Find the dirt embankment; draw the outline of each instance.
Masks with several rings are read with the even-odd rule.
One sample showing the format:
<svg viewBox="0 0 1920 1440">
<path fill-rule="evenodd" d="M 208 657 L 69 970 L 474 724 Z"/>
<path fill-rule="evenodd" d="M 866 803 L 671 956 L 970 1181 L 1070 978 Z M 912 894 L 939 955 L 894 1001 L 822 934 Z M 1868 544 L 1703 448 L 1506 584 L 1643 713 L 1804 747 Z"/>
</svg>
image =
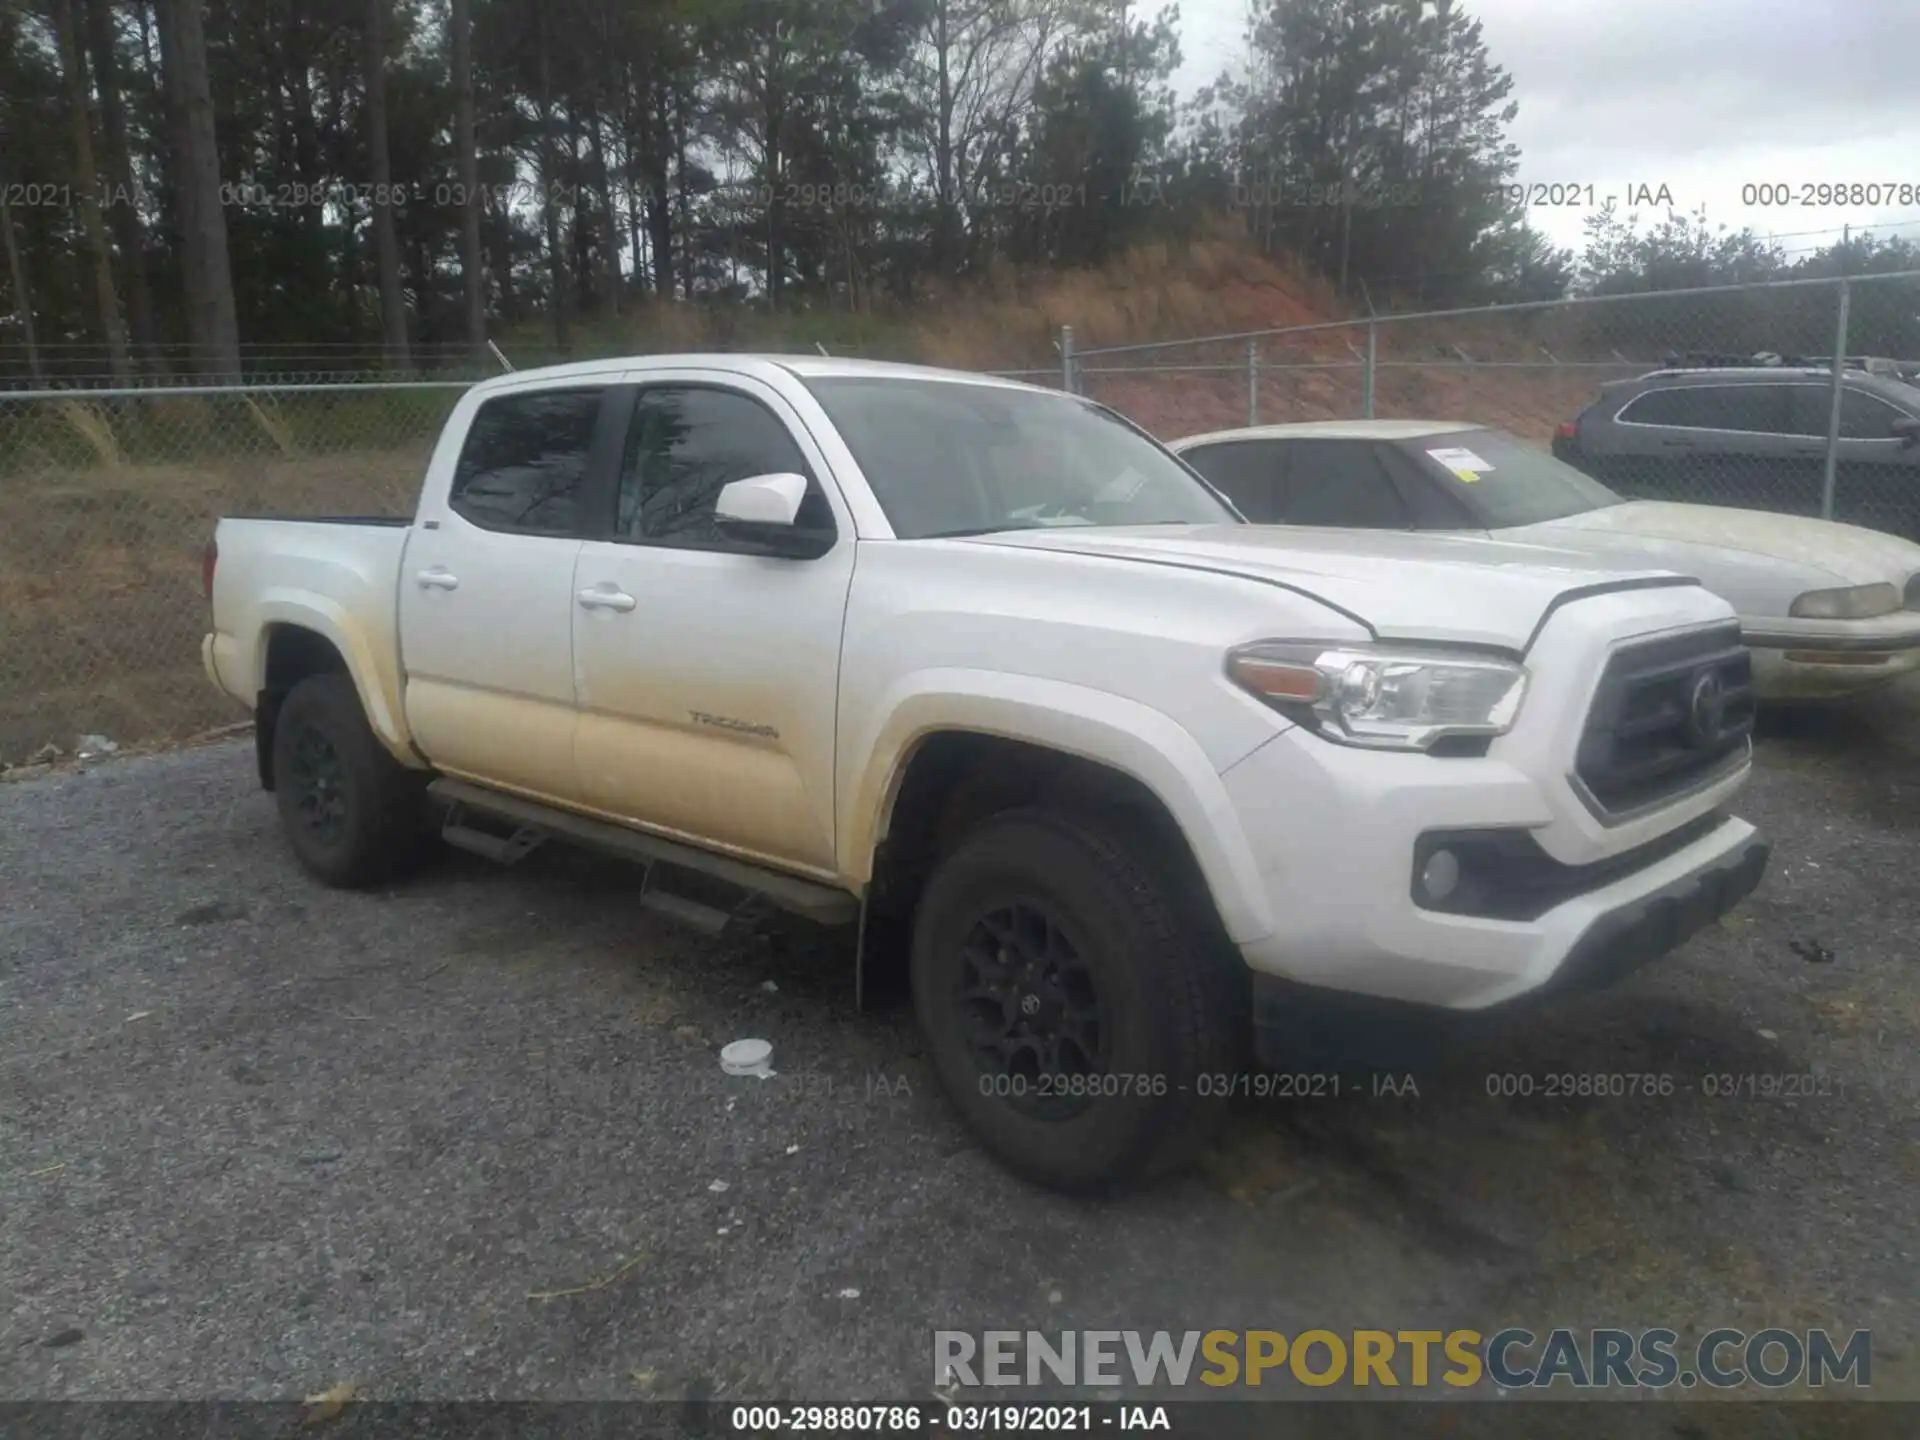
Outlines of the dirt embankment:
<svg viewBox="0 0 1920 1440">
<path fill-rule="evenodd" d="M 1364 305 L 1287 261 L 1260 256 L 1241 240 L 1220 237 L 1181 247 L 1154 246 L 1130 253 L 1099 270 L 1037 277 L 990 276 L 969 294 L 947 297 L 915 321 L 912 357 L 976 370 L 1028 366 L 1058 370 L 1060 327 L 1071 325 L 1083 389 L 1168 439 L 1228 426 L 1359 417 L 1365 413 L 1366 326 L 1358 324 L 1317 329 L 1364 314 Z M 1527 314 L 1387 322 L 1376 327 L 1374 413 L 1381 418 L 1463 419 L 1505 428 L 1544 446 L 1555 427 L 1591 401 L 1600 381 L 1653 368 L 1657 354 L 1623 356 L 1590 333 L 1589 317 L 1564 309 Z M 1191 343 L 1196 337 L 1242 336 L 1263 331 L 1251 344 L 1258 373 L 1249 387 L 1247 338 Z M 1099 353 L 1111 345 L 1132 347 L 1119 354 Z"/>
</svg>

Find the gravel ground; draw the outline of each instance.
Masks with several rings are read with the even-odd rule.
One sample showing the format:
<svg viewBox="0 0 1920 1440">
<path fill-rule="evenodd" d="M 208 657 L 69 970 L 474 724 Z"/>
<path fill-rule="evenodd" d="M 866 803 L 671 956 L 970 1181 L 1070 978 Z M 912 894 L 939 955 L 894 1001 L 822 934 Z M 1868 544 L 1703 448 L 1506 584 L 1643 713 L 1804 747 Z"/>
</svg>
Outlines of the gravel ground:
<svg viewBox="0 0 1920 1440">
<path fill-rule="evenodd" d="M 1451 1055 L 1415 1076 L 1419 1093 L 1244 1104 L 1203 1169 L 1118 1202 L 1078 1203 L 1028 1189 L 981 1156 L 935 1090 L 902 1001 L 856 1015 L 845 953 L 784 930 L 713 942 L 637 906 L 631 870 L 555 848 L 506 873 L 454 854 L 392 893 L 329 893 L 295 869 L 241 743 L 115 762 L 0 789 L 0 1396 L 14 1398 L 299 1397 L 349 1382 L 362 1397 L 924 1399 L 931 1383 L 931 1329 L 1630 1327 L 1872 1327 L 1875 1393 L 1920 1398 L 1920 1210 L 1920 978 L 1911 937 L 1920 932 L 1920 705 L 1901 699 L 1772 724 L 1741 811 L 1777 840 L 1774 869 L 1742 911 L 1627 985 Z M 1674 1093 L 1629 1099 L 1494 1098 L 1487 1077 L 1570 1073 L 1669 1075 Z M 1815 1074 L 1828 1093 L 1793 1099 L 1704 1095 L 1703 1076 Z M 747 1034 L 774 1042 L 776 1079 L 725 1077 L 715 1049 Z"/>
</svg>

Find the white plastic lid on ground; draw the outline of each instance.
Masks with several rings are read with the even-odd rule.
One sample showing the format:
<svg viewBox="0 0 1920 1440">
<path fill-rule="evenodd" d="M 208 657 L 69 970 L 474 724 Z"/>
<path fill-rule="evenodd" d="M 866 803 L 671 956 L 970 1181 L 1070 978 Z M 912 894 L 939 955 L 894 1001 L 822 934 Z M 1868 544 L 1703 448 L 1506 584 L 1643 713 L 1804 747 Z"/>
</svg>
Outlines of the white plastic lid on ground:
<svg viewBox="0 0 1920 1440">
<path fill-rule="evenodd" d="M 731 1075 L 746 1075 L 764 1077 L 771 1073 L 769 1067 L 772 1051 L 771 1043 L 762 1039 L 741 1039 L 728 1044 L 720 1051 L 720 1062 L 724 1071 Z"/>
</svg>

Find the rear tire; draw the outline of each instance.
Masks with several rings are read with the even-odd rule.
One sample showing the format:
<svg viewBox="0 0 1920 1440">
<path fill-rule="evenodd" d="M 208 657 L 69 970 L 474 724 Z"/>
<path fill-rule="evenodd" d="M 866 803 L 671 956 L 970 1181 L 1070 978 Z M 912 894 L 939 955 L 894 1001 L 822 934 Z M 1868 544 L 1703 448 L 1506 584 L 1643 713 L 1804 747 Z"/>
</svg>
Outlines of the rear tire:
<svg viewBox="0 0 1920 1440">
<path fill-rule="evenodd" d="M 1077 1193 L 1108 1191 L 1195 1159 L 1227 1107 L 1209 1081 L 1235 1073 L 1246 1050 L 1245 978 L 1210 912 L 1203 914 L 1136 815 L 1082 815 L 1024 808 L 979 822 L 938 864 L 918 904 L 912 958 L 914 1001 L 934 1069 L 949 1097 L 988 1150 L 1016 1173 L 1048 1188 Z"/>
<path fill-rule="evenodd" d="M 399 764 L 371 732 L 350 676 L 331 672 L 298 682 L 280 706 L 273 749 L 275 796 L 284 831 L 301 865 L 322 882 L 338 888 L 360 888 L 399 876 L 423 859 L 428 834 L 427 775 Z"/>
</svg>

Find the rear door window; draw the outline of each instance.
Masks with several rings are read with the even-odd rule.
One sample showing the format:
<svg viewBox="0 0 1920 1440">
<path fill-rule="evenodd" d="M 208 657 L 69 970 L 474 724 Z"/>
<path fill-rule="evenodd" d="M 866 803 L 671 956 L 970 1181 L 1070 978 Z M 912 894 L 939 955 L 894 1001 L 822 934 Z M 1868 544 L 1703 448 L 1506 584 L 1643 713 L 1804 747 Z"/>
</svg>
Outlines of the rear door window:
<svg viewBox="0 0 1920 1440">
<path fill-rule="evenodd" d="M 1184 452 L 1180 457 L 1229 498 L 1247 519 L 1255 523 L 1276 523 L 1279 519 L 1279 478 L 1283 462 L 1280 444 L 1267 441 L 1239 441 L 1203 446 Z"/>
<path fill-rule="evenodd" d="M 474 414 L 458 460 L 450 492 L 450 507 L 467 521 L 486 529 L 565 537 L 581 534 L 583 494 L 587 486 L 589 458 L 606 388 L 592 387 L 512 393 L 484 402 Z"/>
<path fill-rule="evenodd" d="M 1674 388 L 1650 390 L 1633 399 L 1617 416 L 1619 423 L 1655 426 L 1682 426 L 1695 423 L 1685 404 L 1686 391 Z"/>
<path fill-rule="evenodd" d="M 1655 389 L 1638 396 L 1618 416 L 1622 423 L 1749 433 L 1792 434 L 1795 426 L 1789 386 L 1782 384 L 1716 384 Z"/>
<path fill-rule="evenodd" d="M 1281 513 L 1285 523 L 1312 526 L 1394 529 L 1409 529 L 1412 518 L 1371 442 L 1357 440 L 1305 439 L 1288 442 Z"/>
</svg>

